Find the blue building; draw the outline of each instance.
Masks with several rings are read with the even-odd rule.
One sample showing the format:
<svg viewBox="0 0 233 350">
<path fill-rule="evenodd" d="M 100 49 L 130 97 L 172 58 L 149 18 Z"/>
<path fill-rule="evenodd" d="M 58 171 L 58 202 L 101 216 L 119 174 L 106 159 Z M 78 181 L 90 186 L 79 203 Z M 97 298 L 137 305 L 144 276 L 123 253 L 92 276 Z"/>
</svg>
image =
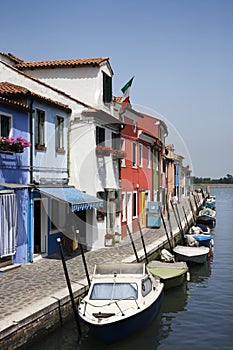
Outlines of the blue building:
<svg viewBox="0 0 233 350">
<path fill-rule="evenodd" d="M 0 146 L 0 196 L 1 210 L 0 214 L 1 218 L 0 237 L 0 262 L 15 262 L 26 263 L 27 259 L 29 218 L 29 191 L 28 184 L 30 180 L 30 168 L 29 164 L 30 152 L 29 147 L 24 148 L 24 152 L 20 152 L 19 147 L 7 144 L 7 139 L 12 138 L 16 139 L 19 137 L 23 140 L 30 140 L 29 127 L 29 122 L 30 108 L 25 103 L 17 102 L 7 98 L 0 97 L 0 133 L 1 137 Z"/>
</svg>

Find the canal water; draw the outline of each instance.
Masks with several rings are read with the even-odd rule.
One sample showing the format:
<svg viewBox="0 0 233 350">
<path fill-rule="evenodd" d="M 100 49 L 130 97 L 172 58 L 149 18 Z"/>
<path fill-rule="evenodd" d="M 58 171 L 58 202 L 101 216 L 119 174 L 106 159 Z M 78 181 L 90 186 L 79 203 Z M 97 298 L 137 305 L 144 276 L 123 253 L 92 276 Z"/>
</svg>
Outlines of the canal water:
<svg viewBox="0 0 233 350">
<path fill-rule="evenodd" d="M 233 188 L 211 188 L 211 194 L 216 196 L 216 226 L 212 231 L 215 245 L 212 259 L 203 265 L 192 267 L 190 271 L 190 281 L 185 285 L 166 291 L 165 296 L 159 314 L 147 328 L 122 341 L 109 345 L 105 345 L 96 339 L 84 328 L 85 334 L 82 339 L 78 340 L 77 330 L 73 318 L 48 336 L 26 348 L 28 350 L 40 350 L 44 349 L 55 350 L 138 350 L 182 350 L 228 350 L 233 349 Z"/>
</svg>

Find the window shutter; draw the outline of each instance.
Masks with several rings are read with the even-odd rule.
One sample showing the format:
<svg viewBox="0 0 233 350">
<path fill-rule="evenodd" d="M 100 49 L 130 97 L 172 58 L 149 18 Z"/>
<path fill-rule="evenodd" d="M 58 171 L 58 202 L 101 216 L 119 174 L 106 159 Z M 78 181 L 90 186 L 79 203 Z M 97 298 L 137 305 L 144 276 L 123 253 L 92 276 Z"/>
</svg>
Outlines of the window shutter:
<svg viewBox="0 0 233 350">
<path fill-rule="evenodd" d="M 112 78 L 106 74 L 104 72 L 103 74 L 103 102 L 106 103 L 110 103 L 112 100 Z"/>
</svg>

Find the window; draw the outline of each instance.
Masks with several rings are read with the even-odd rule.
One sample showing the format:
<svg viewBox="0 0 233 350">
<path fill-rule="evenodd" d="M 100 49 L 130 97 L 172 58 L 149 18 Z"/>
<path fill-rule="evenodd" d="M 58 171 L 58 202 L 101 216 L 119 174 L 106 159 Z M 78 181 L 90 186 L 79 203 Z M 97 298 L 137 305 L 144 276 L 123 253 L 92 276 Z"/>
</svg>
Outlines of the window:
<svg viewBox="0 0 233 350">
<path fill-rule="evenodd" d="M 105 129 L 101 127 L 98 127 L 97 125 L 96 130 L 96 145 L 103 145 L 104 147 L 105 143 Z"/>
<path fill-rule="evenodd" d="M 126 221 L 126 193 L 122 193 L 122 222 Z"/>
<path fill-rule="evenodd" d="M 103 71 L 103 102 L 106 103 L 110 103 L 112 100 L 112 78 L 105 73 Z"/>
<path fill-rule="evenodd" d="M 142 296 L 145 296 L 151 292 L 152 288 L 152 283 L 149 277 L 146 277 L 142 282 Z"/>
<path fill-rule="evenodd" d="M 121 138 L 121 150 L 125 151 L 125 139 L 123 138 Z M 125 167 L 126 165 L 125 158 L 121 159 L 121 167 Z"/>
<path fill-rule="evenodd" d="M 59 150 L 64 149 L 64 118 L 59 116 L 56 116 L 56 149 Z"/>
<path fill-rule="evenodd" d="M 162 160 L 162 169 L 163 173 L 166 173 L 166 160 L 164 157 Z"/>
<path fill-rule="evenodd" d="M 0 245 L 0 258 L 3 257 L 13 256 L 15 254 L 17 245 L 16 243 L 17 231 L 16 233 L 17 221 L 17 201 L 16 194 L 12 193 L 0 193 L 1 212 L 0 239 L 1 244 Z"/>
<path fill-rule="evenodd" d="M 0 117 L 0 136 L 7 137 L 7 139 L 10 135 L 11 127 L 11 117 L 7 115 L 3 114 L 1 114 Z"/>
<path fill-rule="evenodd" d="M 133 217 L 137 217 L 137 192 L 133 192 L 133 202 L 132 211 L 133 211 L 132 213 Z"/>
<path fill-rule="evenodd" d="M 107 192 L 105 191 L 100 191 L 102 192 L 97 192 L 97 198 L 102 199 L 103 201 L 103 208 L 101 208 L 96 211 L 96 215 L 97 221 L 103 221 L 105 216 L 106 216 L 107 210 Z"/>
<path fill-rule="evenodd" d="M 137 149 L 137 145 L 134 141 L 132 144 L 132 163 L 133 167 L 136 167 L 137 165 L 137 151 L 136 153 Z"/>
<path fill-rule="evenodd" d="M 139 166 L 142 167 L 143 167 L 143 145 L 141 144 L 139 144 Z"/>
<path fill-rule="evenodd" d="M 147 148 L 147 164 L 148 168 L 150 168 L 151 162 L 151 150 L 149 145 Z"/>
<path fill-rule="evenodd" d="M 90 297 L 91 300 L 116 300 L 129 299 L 136 300 L 138 296 L 137 286 L 136 283 L 126 283 L 128 282 L 119 283 L 113 282 L 115 283 L 95 283 L 93 286 Z"/>
<path fill-rule="evenodd" d="M 41 146 L 45 147 L 45 112 L 41 110 L 37 109 L 36 112 L 35 129 L 35 142 L 37 148 L 37 146 Z"/>
<path fill-rule="evenodd" d="M 112 132 L 112 148 L 115 149 L 119 149 L 120 147 L 120 135 L 117 133 Z"/>
</svg>

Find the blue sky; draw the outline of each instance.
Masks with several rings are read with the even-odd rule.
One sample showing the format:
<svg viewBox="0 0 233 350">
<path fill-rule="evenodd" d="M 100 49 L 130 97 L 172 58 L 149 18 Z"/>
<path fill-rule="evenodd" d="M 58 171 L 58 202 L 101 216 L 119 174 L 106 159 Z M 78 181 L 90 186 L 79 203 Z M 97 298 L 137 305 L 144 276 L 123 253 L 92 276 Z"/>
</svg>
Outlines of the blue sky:
<svg viewBox="0 0 233 350">
<path fill-rule="evenodd" d="M 65 59 L 83 57 L 109 57 L 114 72 L 113 91 L 116 96 L 120 96 L 122 87 L 131 77 L 135 76 L 131 90 L 131 102 L 134 106 L 163 118 L 168 125 L 169 131 L 168 143 L 175 143 L 176 153 L 183 153 L 193 170 L 195 176 L 218 178 L 233 173 L 233 162 L 232 158 L 233 144 L 233 0 L 154 0 L 116 1 L 108 0 L 90 1 L 68 0 L 64 1 L 50 0 L 33 1 L 29 0 L 14 0 L 1 3 L 0 20 L 1 25 L 0 38 L 0 51 L 12 53 L 25 60 Z"/>
</svg>

